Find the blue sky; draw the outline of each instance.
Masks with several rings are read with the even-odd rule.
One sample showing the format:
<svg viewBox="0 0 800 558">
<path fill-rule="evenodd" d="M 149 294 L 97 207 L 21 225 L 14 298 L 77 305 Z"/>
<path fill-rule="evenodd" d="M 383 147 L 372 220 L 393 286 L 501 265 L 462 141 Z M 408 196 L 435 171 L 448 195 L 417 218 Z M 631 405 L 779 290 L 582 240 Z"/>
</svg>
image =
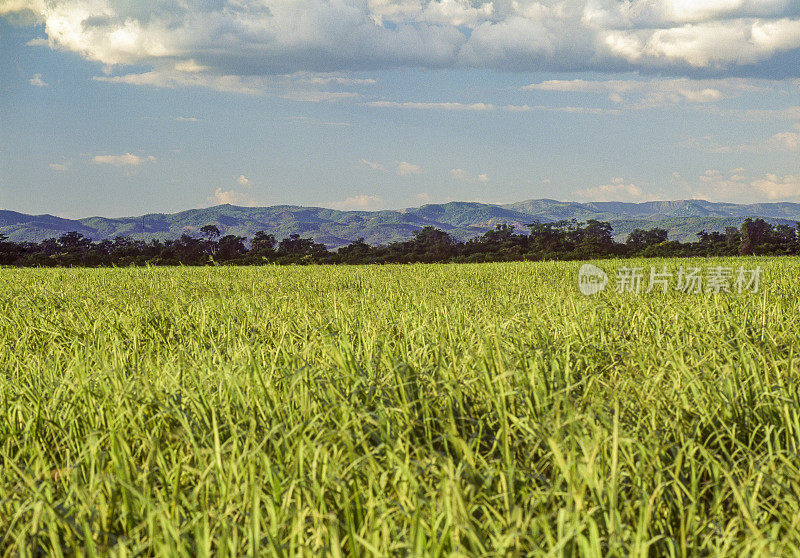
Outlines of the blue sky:
<svg viewBox="0 0 800 558">
<path fill-rule="evenodd" d="M 563 1 L 375 0 L 161 0 L 147 3 L 130 0 L 0 0 L 0 208 L 70 217 L 135 215 L 228 203 L 239 205 L 301 204 L 347 209 L 397 208 L 457 200 L 503 203 L 541 197 L 578 201 L 679 199 L 694 198 L 733 202 L 800 201 L 800 0 L 567 0 Z"/>
</svg>

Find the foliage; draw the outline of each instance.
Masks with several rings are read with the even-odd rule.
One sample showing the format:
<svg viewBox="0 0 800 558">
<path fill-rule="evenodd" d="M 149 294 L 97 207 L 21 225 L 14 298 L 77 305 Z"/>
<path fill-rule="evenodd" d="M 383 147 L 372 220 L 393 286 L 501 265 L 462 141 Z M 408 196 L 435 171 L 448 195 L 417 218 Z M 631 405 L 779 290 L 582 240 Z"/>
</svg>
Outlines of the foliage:
<svg viewBox="0 0 800 558">
<path fill-rule="evenodd" d="M 211 224 L 217 227 L 221 236 L 230 235 L 252 238 L 259 230 L 274 235 L 278 241 L 294 233 L 336 249 L 362 237 L 368 245 L 383 245 L 410 240 L 414 232 L 427 225 L 445 231 L 455 239 L 464 242 L 481 235 L 488 229 L 503 223 L 515 226 L 518 232 L 524 232 L 524 225 L 531 222 L 586 221 L 590 219 L 612 223 L 615 241 L 622 242 L 633 229 L 663 228 L 668 230 L 670 238 L 684 242 L 697 240 L 696 235 L 701 230 L 722 232 L 729 226 L 739 228 L 745 218 L 761 217 L 774 225 L 790 225 L 800 219 L 800 203 L 778 203 L 742 205 L 693 200 L 634 203 L 608 202 L 577 203 L 548 200 L 529 200 L 502 206 L 470 202 L 451 202 L 401 210 L 363 211 L 342 211 L 324 208 L 295 206 L 243 207 L 224 205 L 169 214 L 154 214 L 124 218 L 93 217 L 73 220 L 46 215 L 28 215 L 0 209 L 0 232 L 16 242 L 37 242 L 75 231 L 95 241 L 125 236 L 144 242 L 175 240 L 183 234 L 199 235 L 202 227 Z"/>
<path fill-rule="evenodd" d="M 215 225 L 207 225 L 201 228 L 204 239 L 185 234 L 176 240 L 143 242 L 121 237 L 96 243 L 77 232 L 66 233 L 57 239 L 48 239 L 40 243 L 14 244 L 0 237 L 0 264 L 22 266 L 185 265 L 234 264 L 310 264 L 314 263 L 347 264 L 378 263 L 514 261 L 523 260 L 568 260 L 610 257 L 723 256 L 735 255 L 800 254 L 800 239 L 797 228 L 781 225 L 775 227 L 761 219 L 745 219 L 740 231 L 729 227 L 724 233 L 700 231 L 698 242 L 683 243 L 667 240 L 667 230 L 659 228 L 648 230 L 634 229 L 623 244 L 614 242 L 610 223 L 590 219 L 585 224 L 569 221 L 527 224 L 530 235 L 514 234 L 514 225 L 500 224 L 483 235 L 465 242 L 459 242 L 446 232 L 430 226 L 418 230 L 411 240 L 391 243 L 386 246 L 368 246 L 362 237 L 333 253 L 324 245 L 294 233 L 278 242 L 273 235 L 259 231 L 251 242 L 240 236 L 222 235 Z"/>
<path fill-rule="evenodd" d="M 552 262 L 463 265 L 65 269 L 4 269 L 0 316 L 0 546 L 4 555 L 255 555 L 314 555 L 791 556 L 800 554 L 800 469 L 800 364 L 796 350 L 800 267 L 794 258 L 711 259 L 707 265 L 761 265 L 764 295 L 663 293 L 579 295 L 576 288 L 577 262 Z M 500 230 L 485 242 L 511 250 L 517 240 Z M 623 265 L 694 265 L 690 260 L 638 260 Z M 611 272 L 620 262 L 594 262 Z"/>
</svg>

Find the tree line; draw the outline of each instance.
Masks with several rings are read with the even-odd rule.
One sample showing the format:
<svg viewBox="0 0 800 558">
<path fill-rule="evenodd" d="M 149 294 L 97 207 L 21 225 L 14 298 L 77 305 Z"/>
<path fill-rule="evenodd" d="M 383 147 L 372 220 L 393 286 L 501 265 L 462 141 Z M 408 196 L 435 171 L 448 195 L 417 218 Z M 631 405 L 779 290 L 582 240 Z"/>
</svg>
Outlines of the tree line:
<svg viewBox="0 0 800 558">
<path fill-rule="evenodd" d="M 477 262 L 535 260 L 571 260 L 616 257 L 691 257 L 747 255 L 800 255 L 800 222 L 794 227 L 783 225 L 774 226 L 764 220 L 747 218 L 739 228 L 729 227 L 723 232 L 700 232 L 696 242 L 669 241 L 667 230 L 659 228 L 633 230 L 623 243 L 613 241 L 611 223 L 595 220 L 580 222 L 575 220 L 527 224 L 530 234 L 515 234 L 513 226 L 502 224 L 480 236 L 464 242 L 458 241 L 446 232 L 429 226 L 417 231 L 412 239 L 381 246 L 368 245 L 362 238 L 334 251 L 312 239 L 293 234 L 279 241 L 271 234 L 257 232 L 252 239 L 234 235 L 222 235 L 216 225 L 207 225 L 201 228 L 198 235 L 185 234 L 174 240 L 147 242 L 120 236 L 110 240 L 94 241 L 77 232 L 71 232 L 39 242 L 12 242 L 0 233 L 0 264 L 21 267 L 234 264 L 238 265 L 279 264 L 343 264 L 445 262 Z"/>
</svg>

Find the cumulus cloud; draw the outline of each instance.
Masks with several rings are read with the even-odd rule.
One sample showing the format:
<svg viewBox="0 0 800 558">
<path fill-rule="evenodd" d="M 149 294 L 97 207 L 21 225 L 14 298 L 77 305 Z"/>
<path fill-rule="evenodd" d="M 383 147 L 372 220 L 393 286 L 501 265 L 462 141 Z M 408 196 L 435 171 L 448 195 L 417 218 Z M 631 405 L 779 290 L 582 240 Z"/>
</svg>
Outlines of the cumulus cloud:
<svg viewBox="0 0 800 558">
<path fill-rule="evenodd" d="M 793 151 L 800 151 L 800 125 L 794 127 L 797 131 L 782 132 L 774 135 L 767 141 L 767 147 L 774 150 Z"/>
<path fill-rule="evenodd" d="M 242 186 L 249 188 L 252 186 L 251 180 L 246 177 L 247 176 L 241 175 L 236 179 L 236 180 L 239 185 Z"/>
<path fill-rule="evenodd" d="M 92 158 L 92 161 L 96 164 L 115 166 L 119 167 L 126 166 L 137 166 L 146 162 L 156 162 L 156 158 L 152 156 L 140 156 L 130 153 L 126 153 L 122 155 L 97 155 Z"/>
<path fill-rule="evenodd" d="M 454 179 L 463 181 L 467 182 L 478 183 L 484 183 L 489 181 L 488 175 L 484 173 L 473 175 L 459 168 L 451 169 L 450 174 Z"/>
<path fill-rule="evenodd" d="M 671 25 L 706 22 L 711 20 L 740 17 L 752 17 L 775 18 L 790 15 L 797 15 L 798 8 L 785 0 L 632 0 L 623 3 L 610 0 L 599 0 L 587 5 L 584 14 L 585 21 L 591 25 L 614 28 L 627 27 L 647 28 L 658 27 L 667 27 Z"/>
<path fill-rule="evenodd" d="M 364 211 L 377 209 L 386 205 L 385 204 L 384 200 L 379 197 L 371 195 L 357 195 L 329 204 L 332 209 L 345 210 L 360 210 Z"/>
<path fill-rule="evenodd" d="M 217 205 L 228 204 L 232 205 L 252 207 L 257 205 L 255 201 L 249 194 L 245 193 L 237 192 L 233 190 L 224 190 L 221 188 L 217 188 L 213 194 L 206 199 L 211 205 Z"/>
<path fill-rule="evenodd" d="M 644 193 L 641 187 L 631 182 L 626 183 L 624 179 L 618 178 L 612 178 L 609 184 L 605 184 L 576 191 L 575 193 L 578 197 L 593 201 L 640 201 L 644 198 Z"/>
<path fill-rule="evenodd" d="M 767 173 L 762 176 L 749 176 L 744 169 L 738 168 L 725 172 L 714 169 L 707 170 L 697 180 L 694 197 L 706 199 L 713 201 L 734 201 L 742 203 L 754 203 L 768 201 L 800 201 L 800 175 L 780 175 L 773 173 Z"/>
<path fill-rule="evenodd" d="M 489 19 L 494 14 L 494 6 L 492 2 L 483 3 L 478 6 L 474 6 L 467 0 L 435 0 L 428 3 L 422 11 L 418 15 L 417 19 L 420 21 L 456 26 L 466 26 L 473 27 L 479 22 Z"/>
<path fill-rule="evenodd" d="M 106 80 L 171 87 L 194 85 L 246 92 L 260 85 L 259 76 L 408 67 L 475 67 L 533 71 L 637 71 L 712 75 L 763 74 L 769 77 L 797 77 L 800 57 L 800 4 L 785 0 L 560 0 L 304 0 L 288 2 L 283 0 L 209 2 L 200 0 L 148 3 L 119 0 L 2 0 L 0 14 L 31 14 L 30 21 L 42 22 L 50 48 L 73 52 L 104 65 Z M 317 86 L 339 86 L 348 84 L 324 77 Z M 143 73 L 125 74 L 125 67 L 146 67 Z"/>
<path fill-rule="evenodd" d="M 800 197 L 800 175 L 779 176 L 774 174 L 767 174 L 762 178 L 758 179 L 751 182 L 751 186 L 758 192 L 766 196 L 768 200 L 791 199 L 795 199 Z"/>
<path fill-rule="evenodd" d="M 431 202 L 432 198 L 430 194 L 426 192 L 421 192 L 413 195 L 412 200 L 416 203 L 423 204 L 427 204 Z"/>
<path fill-rule="evenodd" d="M 50 85 L 49 84 L 42 80 L 42 74 L 36 74 L 31 78 L 29 79 L 29 83 L 34 86 L 39 87 L 47 87 Z"/>
<path fill-rule="evenodd" d="M 396 173 L 400 176 L 407 176 L 419 174 L 423 171 L 420 166 L 415 164 L 404 161 L 396 161 Z"/>
<path fill-rule="evenodd" d="M 383 164 L 365 159 L 361 159 L 358 164 L 368 168 L 379 171 L 385 171 L 386 167 Z"/>
</svg>

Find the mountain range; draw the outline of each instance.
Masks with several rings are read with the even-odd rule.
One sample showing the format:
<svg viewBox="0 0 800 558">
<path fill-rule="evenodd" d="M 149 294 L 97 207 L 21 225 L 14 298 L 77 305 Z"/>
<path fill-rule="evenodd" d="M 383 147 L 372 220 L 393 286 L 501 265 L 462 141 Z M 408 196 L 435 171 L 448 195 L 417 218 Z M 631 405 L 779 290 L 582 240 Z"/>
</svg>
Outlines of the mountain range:
<svg viewBox="0 0 800 558">
<path fill-rule="evenodd" d="M 502 223 L 513 225 L 521 232 L 527 231 L 525 224 L 535 221 L 548 222 L 566 219 L 607 221 L 612 224 L 616 241 L 623 241 L 632 229 L 665 228 L 671 240 L 694 240 L 699 231 L 721 231 L 730 226 L 738 227 L 746 217 L 760 217 L 774 224 L 795 225 L 800 219 L 800 204 L 786 202 L 743 205 L 695 200 L 660 201 L 637 203 L 615 202 L 565 202 L 548 199 L 532 199 L 504 205 L 497 205 L 469 202 L 453 202 L 396 210 L 366 211 L 346 211 L 315 207 L 290 206 L 250 207 L 223 205 L 168 214 L 157 214 L 120 218 L 92 217 L 74 220 L 48 215 L 31 215 L 0 209 L 0 232 L 14 242 L 39 241 L 74 230 L 94 240 L 110 239 L 122 235 L 141 240 L 178 238 L 183 233 L 196 234 L 203 225 L 215 224 L 222 233 L 250 237 L 262 230 L 280 239 L 296 233 L 335 248 L 363 237 L 368 244 L 379 245 L 410 238 L 418 229 L 429 225 L 446 231 L 461 241 L 477 236 Z"/>
</svg>

